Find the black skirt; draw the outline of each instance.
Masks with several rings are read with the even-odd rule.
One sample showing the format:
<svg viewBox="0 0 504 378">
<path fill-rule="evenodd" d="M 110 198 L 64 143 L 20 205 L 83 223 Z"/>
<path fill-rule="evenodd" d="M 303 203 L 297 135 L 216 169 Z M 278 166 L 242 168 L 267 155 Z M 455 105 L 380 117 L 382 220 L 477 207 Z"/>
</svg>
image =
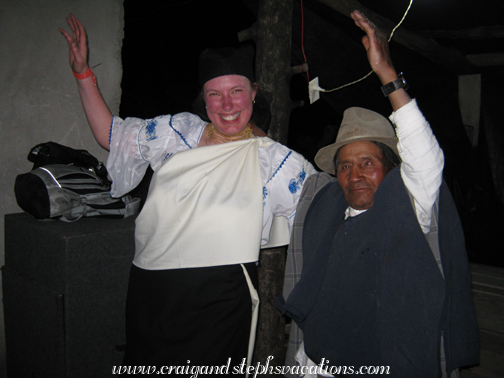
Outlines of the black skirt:
<svg viewBox="0 0 504 378">
<path fill-rule="evenodd" d="M 131 269 L 126 310 L 126 332 L 127 344 L 124 365 L 135 366 L 155 366 L 159 369 L 164 366 L 219 366 L 226 365 L 231 357 L 230 371 L 247 357 L 250 330 L 252 305 L 250 293 L 242 267 L 238 265 L 164 270 L 144 270 L 133 265 Z M 255 287 L 257 287 L 257 272 L 255 263 L 244 264 Z"/>
</svg>

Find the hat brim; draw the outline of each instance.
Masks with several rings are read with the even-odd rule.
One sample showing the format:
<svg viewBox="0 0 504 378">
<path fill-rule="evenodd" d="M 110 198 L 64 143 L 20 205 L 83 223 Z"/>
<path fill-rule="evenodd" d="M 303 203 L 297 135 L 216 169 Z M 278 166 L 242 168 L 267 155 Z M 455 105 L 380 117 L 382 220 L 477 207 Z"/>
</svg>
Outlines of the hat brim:
<svg viewBox="0 0 504 378">
<path fill-rule="evenodd" d="M 315 157 L 315 162 L 319 168 L 326 172 L 336 176 L 336 173 L 334 163 L 334 157 L 337 151 L 342 147 L 351 143 L 361 141 L 370 141 L 379 142 L 384 144 L 391 148 L 397 156 L 400 156 L 397 149 L 397 145 L 398 139 L 394 137 L 359 136 L 354 138 L 348 139 L 343 142 L 337 142 L 329 145 L 320 149 L 317 153 Z"/>
</svg>

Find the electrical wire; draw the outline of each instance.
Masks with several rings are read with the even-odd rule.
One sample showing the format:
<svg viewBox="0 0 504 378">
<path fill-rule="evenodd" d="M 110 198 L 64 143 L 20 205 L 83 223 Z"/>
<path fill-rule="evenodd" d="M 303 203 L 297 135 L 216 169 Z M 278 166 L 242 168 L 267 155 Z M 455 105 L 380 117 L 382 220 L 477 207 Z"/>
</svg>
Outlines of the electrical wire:
<svg viewBox="0 0 504 378">
<path fill-rule="evenodd" d="M 321 88 L 320 89 L 321 92 L 325 92 L 327 93 L 336 91 L 354 84 L 358 83 L 362 81 L 371 75 L 374 71 L 371 70 L 368 74 L 359 79 L 341 86 L 330 90 L 326 90 Z M 388 39 L 388 42 L 390 42 L 397 28 L 402 24 L 406 17 L 412 5 L 413 1 L 414 0 L 410 0 L 410 2 L 402 18 L 396 26 L 392 30 Z"/>
</svg>

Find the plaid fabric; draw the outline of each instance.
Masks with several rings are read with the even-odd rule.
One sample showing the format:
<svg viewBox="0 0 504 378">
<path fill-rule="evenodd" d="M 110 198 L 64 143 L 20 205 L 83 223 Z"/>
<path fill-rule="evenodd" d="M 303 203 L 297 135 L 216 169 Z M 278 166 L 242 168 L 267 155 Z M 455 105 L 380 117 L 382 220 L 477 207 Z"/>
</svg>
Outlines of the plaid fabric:
<svg viewBox="0 0 504 378">
<path fill-rule="evenodd" d="M 287 255 L 284 283 L 283 295 L 285 299 L 288 297 L 301 275 L 303 258 L 302 251 L 302 240 L 303 226 L 306 213 L 316 193 L 323 187 L 330 182 L 336 181 L 335 178 L 326 173 L 317 173 L 308 177 L 304 185 L 297 209 L 291 235 L 291 239 Z M 297 366 L 295 356 L 303 340 L 302 332 L 294 322 L 292 322 L 285 363 L 288 366 Z M 290 377 L 296 377 L 296 375 L 287 374 Z"/>
</svg>

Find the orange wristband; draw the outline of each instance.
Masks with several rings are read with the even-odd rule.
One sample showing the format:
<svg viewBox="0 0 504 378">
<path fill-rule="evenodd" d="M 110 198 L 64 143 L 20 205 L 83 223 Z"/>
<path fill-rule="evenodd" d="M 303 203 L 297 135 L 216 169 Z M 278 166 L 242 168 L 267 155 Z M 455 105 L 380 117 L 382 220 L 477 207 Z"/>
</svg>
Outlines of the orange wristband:
<svg viewBox="0 0 504 378">
<path fill-rule="evenodd" d="M 95 75 L 92 70 L 88 67 L 87 71 L 82 74 L 78 74 L 76 73 L 72 70 L 73 75 L 79 80 L 88 78 L 88 77 L 92 76 L 95 84 L 96 86 L 96 79 Z"/>
</svg>

